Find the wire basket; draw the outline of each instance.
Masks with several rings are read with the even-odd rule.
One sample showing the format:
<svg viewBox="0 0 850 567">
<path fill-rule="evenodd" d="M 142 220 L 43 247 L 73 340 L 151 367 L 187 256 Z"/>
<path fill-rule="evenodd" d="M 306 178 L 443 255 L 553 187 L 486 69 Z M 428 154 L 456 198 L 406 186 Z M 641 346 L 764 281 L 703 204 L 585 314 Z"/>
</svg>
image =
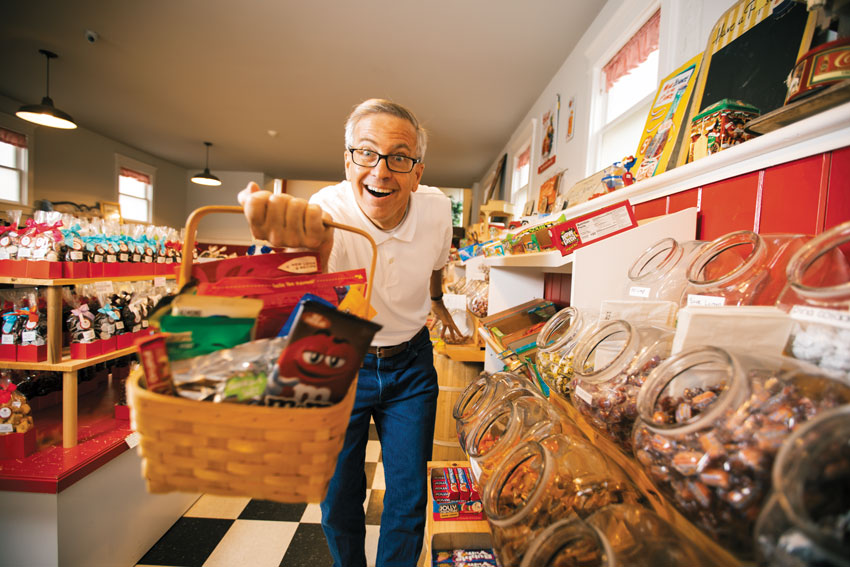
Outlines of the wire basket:
<svg viewBox="0 0 850 567">
<path fill-rule="evenodd" d="M 286 408 L 230 403 L 205 402 L 147 391 L 140 383 L 144 373 L 140 370 L 131 374 L 127 381 L 127 397 L 131 412 L 131 426 L 140 436 L 138 449 L 142 459 L 142 473 L 150 493 L 164 493 L 176 491 L 256 498 L 284 502 L 319 502 L 324 499 L 344 439 L 355 397 L 357 380 L 353 380 L 343 400 L 331 406 L 316 408 Z M 189 279 L 195 235 L 200 217 L 212 212 L 243 212 L 240 207 L 211 206 L 199 208 L 188 218 L 180 276 L 180 287 Z M 369 239 L 373 249 L 373 258 L 367 282 L 373 282 L 376 253 L 375 243 L 368 234 L 352 227 L 330 223 L 334 227 L 359 233 Z M 367 285 L 367 306 L 371 295 L 371 285 Z"/>
</svg>

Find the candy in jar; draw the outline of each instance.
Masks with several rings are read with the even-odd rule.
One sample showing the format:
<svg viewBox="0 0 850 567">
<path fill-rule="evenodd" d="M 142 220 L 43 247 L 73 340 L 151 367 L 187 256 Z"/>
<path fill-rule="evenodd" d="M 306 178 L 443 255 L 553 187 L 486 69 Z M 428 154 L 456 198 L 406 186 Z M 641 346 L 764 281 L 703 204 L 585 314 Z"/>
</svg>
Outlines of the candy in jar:
<svg viewBox="0 0 850 567">
<path fill-rule="evenodd" d="M 792 332 L 785 352 L 790 356 L 813 363 L 850 381 L 850 261 L 845 250 L 850 239 L 850 220 L 822 233 L 808 242 L 793 255 L 787 266 L 787 284 L 775 305 L 788 313 L 793 321 Z"/>
<path fill-rule="evenodd" d="M 491 529 L 494 549 L 502 565 L 519 565 L 531 542 L 542 530 L 559 520 L 574 515 L 584 518 L 608 504 L 638 501 L 639 494 L 622 471 L 610 462 L 588 441 L 555 433 L 538 441 L 528 441 L 519 445 L 499 464 L 484 491 L 483 498 L 484 511 Z"/>
<path fill-rule="evenodd" d="M 690 349 L 670 357 L 652 373 L 638 395 L 639 422 L 635 426 L 633 440 L 635 455 L 655 485 L 679 511 L 725 548 L 742 558 L 751 558 L 753 551 L 753 527 L 771 483 L 770 471 L 775 455 L 784 441 L 797 427 L 821 413 L 850 401 L 850 386 L 832 379 L 813 366 L 787 357 L 702 346 Z"/>
<path fill-rule="evenodd" d="M 570 386 L 573 376 L 573 358 L 574 350 L 582 337 L 591 330 L 595 322 L 595 318 L 585 311 L 570 306 L 563 309 L 550 318 L 541 329 L 537 337 L 537 346 L 536 361 L 538 369 L 544 381 L 552 391 L 565 399 L 569 399 Z"/>
<path fill-rule="evenodd" d="M 760 514 L 756 527 L 756 539 L 759 565 L 783 567 L 847 567 L 850 563 L 850 454 L 850 406 L 846 405 L 820 415 L 797 429 L 785 442 L 778 453 L 772 469 L 772 493 Z"/>
<path fill-rule="evenodd" d="M 467 450 L 474 479 L 481 486 L 485 488 L 493 471 L 508 453 L 512 449 L 524 441 L 535 439 L 554 433 L 562 433 L 580 438 L 585 437 L 571 420 L 552 406 L 548 400 L 535 396 L 526 396 L 514 400 L 509 403 L 495 405 L 481 418 L 469 437 Z"/>
<path fill-rule="evenodd" d="M 593 427 L 631 455 L 631 430 L 637 417 L 637 397 L 641 388 L 651 371 L 670 355 L 674 330 L 664 327 L 643 324 L 635 325 L 623 320 L 615 320 L 601 325 L 592 332 L 585 336 L 575 351 L 575 373 L 572 385 L 572 403 L 588 420 Z"/>
<path fill-rule="evenodd" d="M 460 445 L 463 450 L 467 452 L 467 439 L 476 426 L 478 421 L 486 412 L 489 408 L 498 403 L 505 403 L 522 396 L 536 395 L 536 386 L 525 376 L 509 372 L 498 372 L 491 375 L 483 375 L 468 385 L 461 393 L 453 408 L 453 417 L 456 422 L 456 428 Z"/>
<path fill-rule="evenodd" d="M 562 567 L 571 566 L 594 567 L 707 567 L 716 565 L 713 558 L 707 557 L 693 546 L 690 541 L 651 510 L 636 504 L 611 504 L 598 510 L 584 520 L 576 516 L 560 520 L 548 527 L 535 538 L 524 557 L 520 567 Z"/>
</svg>

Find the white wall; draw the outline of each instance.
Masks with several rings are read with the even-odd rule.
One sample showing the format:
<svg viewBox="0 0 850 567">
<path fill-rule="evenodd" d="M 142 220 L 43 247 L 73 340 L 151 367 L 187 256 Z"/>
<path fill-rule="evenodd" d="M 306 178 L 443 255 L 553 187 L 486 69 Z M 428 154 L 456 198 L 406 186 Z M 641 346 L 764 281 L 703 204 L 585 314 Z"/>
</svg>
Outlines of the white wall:
<svg viewBox="0 0 850 567">
<path fill-rule="evenodd" d="M 180 227 L 185 222 L 186 169 L 86 129 L 62 130 L 32 125 L 13 115 L 20 103 L 5 97 L 0 97 L 0 123 L 7 127 L 30 135 L 32 145 L 30 149 L 31 183 L 26 205 L 32 205 L 35 200 L 68 201 L 92 206 L 101 201 L 118 202 L 115 175 L 115 153 L 120 154 L 156 168 L 155 191 L 153 202 L 153 224 Z"/>
<path fill-rule="evenodd" d="M 529 198 L 536 199 L 541 183 L 561 170 L 565 170 L 561 187 L 568 188 L 594 172 L 587 170 L 588 142 L 592 113 L 592 99 L 594 84 L 599 84 L 593 68 L 599 62 L 606 62 L 657 8 L 661 9 L 659 81 L 687 60 L 705 49 L 710 32 L 719 18 L 737 0 L 608 0 L 604 7 L 516 129 L 501 151 L 493 157 L 492 165 L 483 174 L 474 187 L 474 211 L 480 207 L 481 196 L 502 155 L 508 153 L 508 169 L 506 182 L 510 182 L 510 169 L 514 156 L 511 152 L 521 141 L 532 121 L 539 122 L 542 115 L 552 104 L 556 95 L 560 95 L 561 105 L 558 130 L 557 156 L 556 163 L 538 175 L 535 151 L 539 150 L 536 129 L 532 155 L 531 190 Z M 568 143 L 565 139 L 568 114 L 564 108 L 571 97 L 575 97 L 576 111 L 573 137 Z"/>
</svg>

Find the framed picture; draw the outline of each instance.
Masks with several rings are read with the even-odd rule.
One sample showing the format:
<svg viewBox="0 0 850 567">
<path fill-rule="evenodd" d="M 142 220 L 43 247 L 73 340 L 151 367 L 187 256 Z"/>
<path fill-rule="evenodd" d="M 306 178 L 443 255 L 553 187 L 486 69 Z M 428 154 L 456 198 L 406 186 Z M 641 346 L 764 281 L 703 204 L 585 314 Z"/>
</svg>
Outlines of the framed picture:
<svg viewBox="0 0 850 567">
<path fill-rule="evenodd" d="M 100 206 L 101 214 L 104 220 L 117 220 L 118 222 L 122 222 L 121 210 L 120 209 L 120 204 L 116 202 L 100 202 Z"/>
<path fill-rule="evenodd" d="M 529 216 L 533 214 L 534 208 L 534 200 L 527 200 L 524 206 L 523 213 L 524 216 Z"/>
</svg>

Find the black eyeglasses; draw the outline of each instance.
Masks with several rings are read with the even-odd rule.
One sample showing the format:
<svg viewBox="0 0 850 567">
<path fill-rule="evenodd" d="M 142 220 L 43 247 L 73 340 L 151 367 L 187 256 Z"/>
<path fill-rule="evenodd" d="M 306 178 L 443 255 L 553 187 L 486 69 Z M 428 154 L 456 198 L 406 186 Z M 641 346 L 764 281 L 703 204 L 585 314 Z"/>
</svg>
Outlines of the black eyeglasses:
<svg viewBox="0 0 850 567">
<path fill-rule="evenodd" d="M 348 151 L 351 153 L 353 162 L 359 166 L 368 167 L 375 167 L 381 159 L 384 159 L 387 166 L 391 171 L 401 173 L 407 173 L 413 170 L 414 165 L 420 162 L 421 160 L 402 155 L 384 155 L 371 150 L 348 148 Z"/>
</svg>

